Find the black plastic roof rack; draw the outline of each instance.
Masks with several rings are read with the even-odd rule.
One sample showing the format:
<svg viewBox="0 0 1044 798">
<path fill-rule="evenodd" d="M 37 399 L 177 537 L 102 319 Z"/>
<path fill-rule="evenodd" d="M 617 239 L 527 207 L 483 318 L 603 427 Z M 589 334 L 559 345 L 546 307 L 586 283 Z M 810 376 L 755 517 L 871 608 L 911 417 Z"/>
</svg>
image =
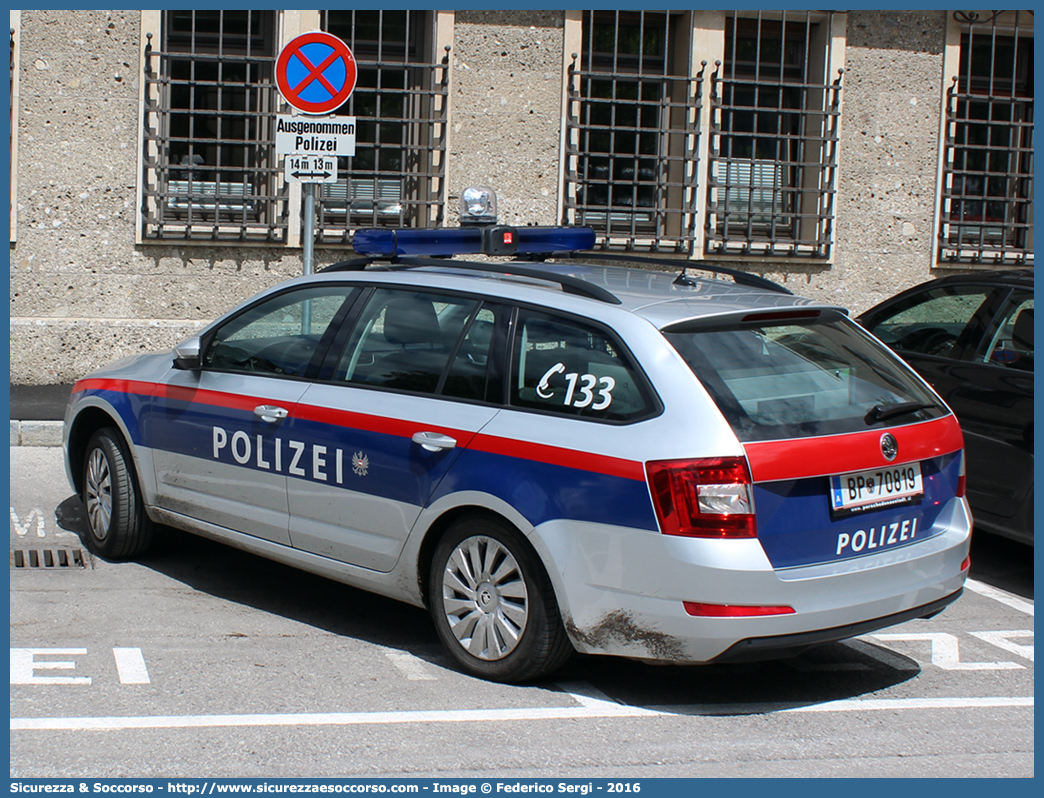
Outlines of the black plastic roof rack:
<svg viewBox="0 0 1044 798">
<path fill-rule="evenodd" d="M 790 290 L 764 277 L 706 261 L 700 260 L 694 261 L 600 252 L 599 250 L 571 253 L 568 258 L 578 260 L 599 260 L 669 266 L 682 269 L 674 283 L 682 285 L 692 285 L 687 273 L 687 269 L 692 269 L 730 276 L 739 284 L 793 295 Z"/>
<path fill-rule="evenodd" d="M 482 263 L 470 261 L 460 261 L 436 258 L 402 257 L 394 261 L 399 268 L 435 267 L 476 271 L 525 277 L 558 284 L 565 293 L 589 298 L 610 304 L 622 304 L 621 300 L 613 293 L 602 287 L 572 276 L 545 270 L 514 261 Z"/>
</svg>

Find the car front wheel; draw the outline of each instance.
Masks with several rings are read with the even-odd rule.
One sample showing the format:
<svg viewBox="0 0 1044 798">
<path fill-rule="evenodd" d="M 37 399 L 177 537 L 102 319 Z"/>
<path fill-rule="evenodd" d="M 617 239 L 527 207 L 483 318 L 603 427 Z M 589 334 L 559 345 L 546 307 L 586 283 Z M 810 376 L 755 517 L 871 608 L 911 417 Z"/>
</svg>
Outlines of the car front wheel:
<svg viewBox="0 0 1044 798">
<path fill-rule="evenodd" d="M 461 520 L 451 527 L 436 548 L 431 570 L 430 607 L 439 636 L 455 660 L 470 674 L 495 681 L 516 682 L 531 680 L 549 673 L 563 664 L 574 650 L 565 633 L 550 580 L 532 549 L 514 529 L 496 519 L 476 516 Z"/>
<path fill-rule="evenodd" d="M 114 559 L 130 558 L 145 553 L 152 541 L 155 526 L 147 516 L 131 462 L 118 432 L 110 427 L 95 432 L 89 440 L 83 466 L 82 497 L 87 517 L 90 548 L 103 557 Z"/>
</svg>

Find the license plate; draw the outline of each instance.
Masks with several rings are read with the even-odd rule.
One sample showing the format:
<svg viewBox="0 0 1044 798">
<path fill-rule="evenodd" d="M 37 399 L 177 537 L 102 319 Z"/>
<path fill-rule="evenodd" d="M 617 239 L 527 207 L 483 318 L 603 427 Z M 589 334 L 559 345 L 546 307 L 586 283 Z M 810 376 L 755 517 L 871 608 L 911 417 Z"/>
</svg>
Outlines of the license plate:
<svg viewBox="0 0 1044 798">
<path fill-rule="evenodd" d="M 924 496 L 924 491 L 920 463 L 911 463 L 903 465 L 842 474 L 831 477 L 831 506 L 835 515 L 844 515 L 881 508 L 914 503 Z"/>
</svg>

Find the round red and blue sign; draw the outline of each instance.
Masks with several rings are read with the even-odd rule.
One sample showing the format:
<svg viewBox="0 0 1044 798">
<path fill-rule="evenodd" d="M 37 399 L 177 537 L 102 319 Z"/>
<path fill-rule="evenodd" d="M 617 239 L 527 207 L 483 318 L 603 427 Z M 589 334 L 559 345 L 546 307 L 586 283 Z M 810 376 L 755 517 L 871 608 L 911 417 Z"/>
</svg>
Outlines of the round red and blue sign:
<svg viewBox="0 0 1044 798">
<path fill-rule="evenodd" d="M 281 50 L 276 63 L 276 80 L 279 91 L 290 105 L 306 114 L 328 114 L 340 107 L 349 98 L 355 87 L 357 76 L 356 62 L 349 48 L 341 39 L 326 32 L 314 31 L 295 37 Z"/>
</svg>

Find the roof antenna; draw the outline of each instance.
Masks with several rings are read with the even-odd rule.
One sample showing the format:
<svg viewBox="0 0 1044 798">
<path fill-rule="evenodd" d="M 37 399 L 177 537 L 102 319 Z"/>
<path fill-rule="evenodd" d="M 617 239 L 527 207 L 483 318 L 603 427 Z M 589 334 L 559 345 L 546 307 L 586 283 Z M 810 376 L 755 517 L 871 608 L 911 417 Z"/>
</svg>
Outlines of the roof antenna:
<svg viewBox="0 0 1044 798">
<path fill-rule="evenodd" d="M 681 271 L 674 280 L 672 284 L 681 286 L 692 287 L 697 285 L 696 281 L 688 276 L 687 271 L 687 267 L 683 265 Z"/>
</svg>

